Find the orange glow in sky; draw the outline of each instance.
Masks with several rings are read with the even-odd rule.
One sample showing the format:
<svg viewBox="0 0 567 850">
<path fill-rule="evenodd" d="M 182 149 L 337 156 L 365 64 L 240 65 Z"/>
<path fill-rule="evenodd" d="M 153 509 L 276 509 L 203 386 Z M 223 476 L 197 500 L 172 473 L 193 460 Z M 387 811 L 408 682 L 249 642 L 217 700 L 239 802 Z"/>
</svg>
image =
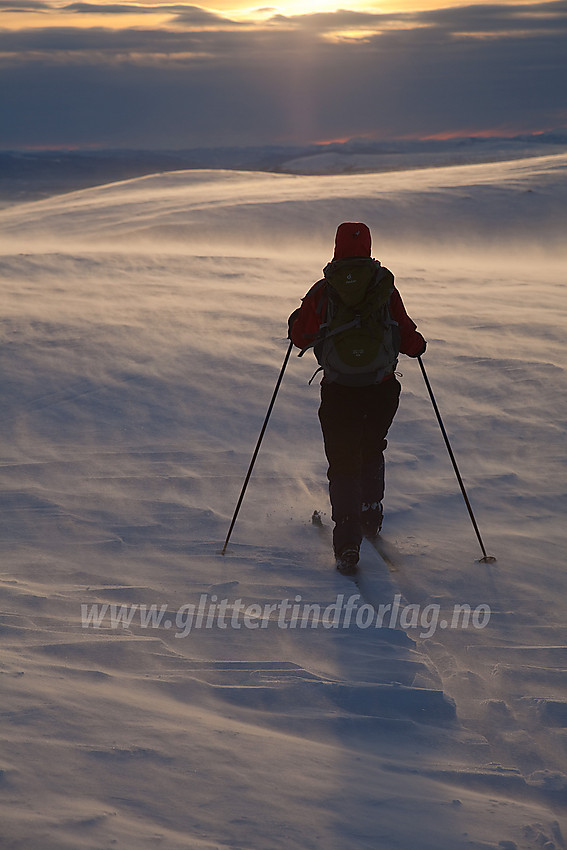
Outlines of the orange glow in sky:
<svg viewBox="0 0 567 850">
<path fill-rule="evenodd" d="M 262 7 L 262 11 L 271 10 L 276 14 L 311 14 L 325 11 L 346 10 L 375 13 L 408 13 L 420 11 L 464 6 L 481 5 L 486 5 L 490 0 L 464 0 L 460 3 L 453 0 L 381 0 L 377 3 L 370 0 L 280 0 Z M 252 6 L 248 0 L 201 0 L 198 5 L 213 11 L 218 11 L 229 15 L 233 12 L 239 16 L 245 11 L 247 17 L 253 18 L 257 17 L 260 10 L 259 6 Z M 498 5 L 534 5 L 534 0 L 498 0 Z M 547 2 L 545 0 L 535 0 L 535 4 Z"/>
<path fill-rule="evenodd" d="M 82 28 L 101 26 L 111 29 L 146 27 L 183 28 L 183 24 L 175 22 L 175 12 L 184 8 L 143 0 L 121 0 L 120 5 L 125 8 L 132 7 L 132 13 L 110 12 L 104 8 L 117 9 L 110 3 L 94 1 L 89 4 L 92 9 L 78 13 L 64 3 L 54 2 L 49 9 L 38 11 L 29 10 L 24 13 L 8 10 L 1 15 L 1 27 L 10 30 L 67 26 Z M 276 15 L 304 15 L 341 10 L 374 13 L 407 13 L 463 6 L 486 5 L 487 0 L 465 0 L 461 2 L 450 0 L 383 0 L 376 2 L 370 0 L 276 0 L 275 4 L 252 5 L 249 0 L 201 0 L 193 6 L 230 18 L 241 21 L 260 22 Z M 499 5 L 524 5 L 545 4 L 546 0 L 513 0 L 499 0 Z M 198 28 L 210 28 L 213 24 L 204 24 Z"/>
<path fill-rule="evenodd" d="M 462 129 L 449 132 L 442 132 L 434 134 L 420 135 L 419 138 L 426 140 L 448 140 L 460 138 L 513 138 L 523 133 L 522 129 L 518 127 L 514 128 L 507 126 L 505 127 L 495 127 L 487 129 Z M 536 131 L 534 130 L 530 131 L 530 135 L 540 135 L 554 128 L 547 128 Z"/>
</svg>

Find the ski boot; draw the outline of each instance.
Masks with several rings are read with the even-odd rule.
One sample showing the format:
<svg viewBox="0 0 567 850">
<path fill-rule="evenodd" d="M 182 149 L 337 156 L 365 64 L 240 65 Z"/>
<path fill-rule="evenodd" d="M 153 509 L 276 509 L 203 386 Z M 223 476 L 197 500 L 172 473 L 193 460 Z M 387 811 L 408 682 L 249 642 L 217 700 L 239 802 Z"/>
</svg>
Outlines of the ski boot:
<svg viewBox="0 0 567 850">
<path fill-rule="evenodd" d="M 356 575 L 359 556 L 359 548 L 354 546 L 350 546 L 343 549 L 336 557 L 336 566 L 338 571 L 342 574 L 348 576 Z"/>
</svg>

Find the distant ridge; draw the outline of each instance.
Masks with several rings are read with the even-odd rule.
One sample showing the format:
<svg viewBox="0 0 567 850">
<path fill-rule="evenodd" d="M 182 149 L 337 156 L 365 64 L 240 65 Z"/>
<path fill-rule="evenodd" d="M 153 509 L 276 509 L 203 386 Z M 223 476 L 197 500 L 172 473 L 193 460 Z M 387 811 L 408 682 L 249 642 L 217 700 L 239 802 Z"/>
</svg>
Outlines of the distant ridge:
<svg viewBox="0 0 567 850">
<path fill-rule="evenodd" d="M 222 169 L 307 174 L 353 173 L 385 171 L 508 160 L 541 154 L 567 152 L 567 134 L 559 131 L 533 135 L 519 135 L 513 138 L 495 137 L 489 138 L 467 137 L 444 140 L 437 139 L 373 141 L 364 139 L 300 146 L 233 147 L 199 148 L 184 150 L 132 150 L 128 149 L 19 151 L 0 151 L 0 205 L 36 200 L 58 194 L 150 174 L 189 169 Z"/>
</svg>

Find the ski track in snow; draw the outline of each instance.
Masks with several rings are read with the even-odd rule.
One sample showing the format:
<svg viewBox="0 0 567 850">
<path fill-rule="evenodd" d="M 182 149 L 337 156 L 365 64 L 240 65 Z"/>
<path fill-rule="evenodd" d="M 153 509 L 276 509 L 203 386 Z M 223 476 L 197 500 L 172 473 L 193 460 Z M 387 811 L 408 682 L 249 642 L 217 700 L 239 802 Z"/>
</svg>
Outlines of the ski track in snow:
<svg viewBox="0 0 567 850">
<path fill-rule="evenodd" d="M 564 848 L 567 790 L 567 652 L 565 554 L 565 249 L 567 156 L 384 174 L 302 176 L 205 171 L 155 175 L 0 210 L 2 441 L 0 500 L 0 687 L 0 838 L 9 850 L 186 848 L 444 850 Z M 336 224 L 347 219 L 368 221 L 374 235 L 374 254 L 394 271 L 407 307 L 429 342 L 425 363 L 488 550 L 499 560 L 479 565 L 477 544 L 416 363 L 401 358 L 402 404 L 389 437 L 384 552 L 395 571 L 366 543 L 356 583 L 338 574 L 332 564 L 325 471 L 311 358 L 291 359 L 227 554 L 219 554 L 286 347 L 286 319 L 327 260 Z M 455 605 L 491 608 L 485 627 L 447 628 Z M 318 531 L 309 521 L 314 508 L 323 512 L 326 528 Z M 98 605 L 99 627 L 81 620 Z M 382 608 L 382 628 L 364 626 Z M 350 604 L 350 623 L 332 620 Z M 392 604 L 403 612 L 389 627 Z"/>
</svg>

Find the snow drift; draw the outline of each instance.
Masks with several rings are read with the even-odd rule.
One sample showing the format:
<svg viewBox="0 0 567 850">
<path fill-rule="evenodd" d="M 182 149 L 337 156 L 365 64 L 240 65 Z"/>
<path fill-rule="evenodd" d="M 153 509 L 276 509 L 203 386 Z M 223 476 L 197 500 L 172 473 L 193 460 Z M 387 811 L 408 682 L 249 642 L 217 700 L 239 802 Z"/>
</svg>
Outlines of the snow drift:
<svg viewBox="0 0 567 850">
<path fill-rule="evenodd" d="M 2 402 L 1 546 L 2 826 L 6 846 L 13 848 L 215 848 L 531 848 L 564 846 L 566 789 L 567 651 L 565 624 L 565 292 L 563 276 L 567 156 L 550 156 L 520 161 L 375 175 L 301 176 L 209 171 L 155 175 L 0 211 Z M 498 564 L 478 565 L 476 542 L 415 363 L 400 361 L 404 393 L 388 449 L 385 540 L 391 564 L 365 549 L 359 586 L 334 573 L 328 527 L 320 532 L 309 523 L 313 510 L 327 511 L 325 466 L 316 414 L 318 389 L 307 385 L 314 364 L 292 358 L 227 557 L 218 555 L 286 346 L 286 318 L 329 257 L 336 224 L 347 219 L 366 220 L 374 233 L 375 256 L 394 271 L 407 308 L 430 343 L 425 360 L 482 530 Z"/>
</svg>

